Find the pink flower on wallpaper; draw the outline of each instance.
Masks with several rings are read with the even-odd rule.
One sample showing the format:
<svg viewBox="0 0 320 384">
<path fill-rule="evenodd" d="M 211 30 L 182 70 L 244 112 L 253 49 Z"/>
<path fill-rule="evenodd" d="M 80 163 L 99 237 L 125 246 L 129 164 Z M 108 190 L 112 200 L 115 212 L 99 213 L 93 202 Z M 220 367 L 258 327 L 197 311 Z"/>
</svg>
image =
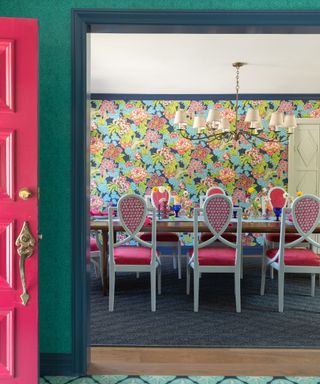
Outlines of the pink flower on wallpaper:
<svg viewBox="0 0 320 384">
<path fill-rule="evenodd" d="M 226 151 L 223 155 L 223 159 L 225 160 L 229 160 L 230 158 L 230 156 Z"/>
<path fill-rule="evenodd" d="M 282 148 L 282 147 L 281 143 L 275 142 L 267 142 L 263 144 L 263 149 L 268 155 L 272 156 L 275 153 L 281 150 Z"/>
<path fill-rule="evenodd" d="M 282 100 L 278 109 L 279 112 L 290 112 L 294 110 L 294 106 L 293 106 L 292 102 L 288 102 L 283 100 L 283 102 Z"/>
<path fill-rule="evenodd" d="M 119 126 L 120 128 L 119 132 L 121 135 L 125 134 L 129 132 L 131 128 L 131 126 L 124 117 L 120 117 L 120 118 L 114 120 L 113 122 L 114 124 Z"/>
<path fill-rule="evenodd" d="M 148 146 L 150 146 L 151 143 L 157 143 L 158 145 L 160 137 L 158 133 L 157 132 L 150 129 L 148 129 L 143 140 L 145 145 Z"/>
<path fill-rule="evenodd" d="M 240 202 L 245 202 L 246 200 L 246 195 L 245 191 L 236 188 L 233 192 L 232 196 L 233 204 L 238 204 Z"/>
<path fill-rule="evenodd" d="M 178 137 L 177 133 L 171 132 L 173 133 L 170 133 L 169 137 L 170 135 L 170 138 L 177 138 Z"/>
<path fill-rule="evenodd" d="M 208 145 L 210 148 L 210 149 L 214 150 L 215 149 L 220 148 L 221 144 L 221 142 L 219 141 L 210 141 L 209 140 Z"/>
<path fill-rule="evenodd" d="M 236 183 L 236 187 L 240 188 L 246 191 L 249 187 L 251 187 L 254 182 L 254 180 L 250 177 L 244 174 L 241 174 L 238 181 Z"/>
<path fill-rule="evenodd" d="M 287 146 L 282 150 L 281 154 L 281 158 L 284 160 L 287 160 L 288 158 L 288 146 Z"/>
<path fill-rule="evenodd" d="M 220 103 L 215 103 L 214 106 L 215 109 L 220 109 L 224 106 Z"/>
<path fill-rule="evenodd" d="M 170 120 L 174 118 L 175 117 L 175 113 L 176 113 L 175 109 L 173 109 L 165 108 L 164 111 L 164 115 L 167 120 Z"/>
<path fill-rule="evenodd" d="M 165 177 L 161 176 L 157 175 L 159 174 L 153 173 L 155 174 L 152 174 L 150 179 L 147 184 L 148 187 L 152 189 L 153 187 L 160 186 L 164 185 L 166 181 Z"/>
<path fill-rule="evenodd" d="M 130 182 L 128 181 L 127 180 L 125 176 L 118 176 L 120 177 L 113 178 L 112 183 L 117 185 L 118 189 L 118 192 L 121 194 L 127 192 L 129 192 L 128 191 L 130 187 Z"/>
<path fill-rule="evenodd" d="M 123 151 L 121 147 L 117 146 L 116 146 L 113 144 L 109 144 L 107 147 L 107 148 L 104 153 L 104 157 L 107 158 L 115 160 L 122 152 Z"/>
<path fill-rule="evenodd" d="M 122 138 L 120 140 L 120 144 L 123 149 L 124 149 L 128 148 L 132 146 L 132 140 L 127 141 L 126 139 Z"/>
<path fill-rule="evenodd" d="M 130 115 L 131 120 L 133 120 L 136 125 L 140 124 L 144 121 L 149 117 L 149 114 L 142 108 L 137 108 L 132 111 Z"/>
<path fill-rule="evenodd" d="M 161 148 L 163 149 L 158 149 L 157 152 L 163 158 L 161 162 L 161 163 L 165 165 L 170 163 L 171 162 L 175 159 L 175 155 L 171 152 L 170 148 L 166 147 Z"/>
<path fill-rule="evenodd" d="M 101 163 L 101 170 L 107 170 L 111 172 L 112 172 L 116 169 L 116 165 L 113 160 L 111 160 L 104 158 Z"/>
<path fill-rule="evenodd" d="M 303 106 L 304 110 L 310 109 L 314 106 L 310 103 L 308 103 L 304 104 L 304 108 Z"/>
<path fill-rule="evenodd" d="M 235 121 L 235 115 L 236 117 L 235 111 L 229 108 L 227 108 L 221 111 L 221 115 L 223 118 L 227 118 L 229 121 L 230 122 Z"/>
<path fill-rule="evenodd" d="M 245 154 L 251 158 L 250 163 L 253 165 L 255 165 L 259 163 L 263 160 L 263 153 L 262 155 L 258 148 L 254 147 L 253 146 L 250 150 L 246 150 L 245 153 Z"/>
<path fill-rule="evenodd" d="M 129 102 L 125 104 L 125 108 L 128 109 L 130 109 L 134 107 L 134 104 Z"/>
<path fill-rule="evenodd" d="M 117 108 L 117 107 L 114 102 L 115 101 L 110 101 L 106 100 L 102 102 L 101 108 L 102 108 L 110 113 L 115 113 L 115 112 Z"/>
<path fill-rule="evenodd" d="M 202 183 L 210 188 L 210 187 L 218 185 L 218 184 L 215 180 L 215 178 L 211 176 L 208 176 L 204 179 L 203 179 Z"/>
<path fill-rule="evenodd" d="M 190 105 L 187 111 L 187 113 L 189 116 L 193 116 L 195 112 L 200 112 L 204 110 L 205 108 L 205 107 L 202 102 L 198 101 L 191 101 Z"/>
<path fill-rule="evenodd" d="M 310 117 L 315 118 L 319 118 L 320 116 L 320 108 L 316 109 L 310 112 Z"/>
<path fill-rule="evenodd" d="M 127 161 L 125 164 L 125 167 L 128 168 L 133 166 L 135 164 L 131 161 Z"/>
<path fill-rule="evenodd" d="M 236 175 L 235 171 L 232 169 L 228 167 L 221 169 L 219 174 L 219 178 L 223 184 L 228 184 L 232 182 L 234 182 Z"/>
<path fill-rule="evenodd" d="M 283 177 L 283 174 L 288 172 L 288 162 L 285 160 L 280 160 L 280 161 L 277 168 L 277 175 L 279 178 Z"/>
<path fill-rule="evenodd" d="M 204 147 L 200 144 L 196 146 L 192 154 L 192 158 L 198 159 L 200 160 L 204 160 L 209 153 L 210 155 L 210 150 L 208 148 Z"/>
<path fill-rule="evenodd" d="M 97 130 L 97 128 L 98 128 L 96 123 L 94 122 L 92 122 L 90 128 L 91 131 Z"/>
<path fill-rule="evenodd" d="M 263 101 L 261 100 L 252 100 L 251 102 L 252 106 L 257 106 L 263 103 Z"/>
<path fill-rule="evenodd" d="M 98 196 L 91 196 L 90 199 L 90 208 L 93 209 L 99 210 L 103 207 L 104 203 L 102 197 Z"/>
<path fill-rule="evenodd" d="M 180 138 L 175 144 L 173 148 L 180 154 L 183 154 L 193 148 L 192 142 L 188 139 L 184 138 Z"/>
<path fill-rule="evenodd" d="M 94 189 L 97 188 L 97 184 L 96 181 L 91 179 L 90 182 L 90 189 Z"/>
<path fill-rule="evenodd" d="M 147 171 L 142 167 L 137 167 L 133 169 L 132 168 L 130 175 L 130 176 L 136 184 L 146 179 L 148 175 Z"/>
<path fill-rule="evenodd" d="M 91 154 L 95 154 L 104 149 L 105 145 L 103 141 L 100 139 L 96 137 L 91 137 L 90 146 L 90 152 Z"/>
<path fill-rule="evenodd" d="M 166 178 L 171 178 L 175 176 L 176 174 L 176 173 L 175 169 L 166 169 L 165 167 L 164 172 L 164 174 Z"/>
<path fill-rule="evenodd" d="M 201 161 L 200 161 L 193 159 L 190 162 L 189 166 L 187 168 L 187 172 L 189 176 L 193 176 L 194 173 L 202 173 L 204 166 Z"/>
<path fill-rule="evenodd" d="M 138 160 L 140 160 L 142 157 L 140 152 L 137 152 L 135 155 L 135 159 Z"/>
<path fill-rule="evenodd" d="M 214 168 L 220 168 L 222 165 L 223 164 L 219 162 L 215 162 L 213 165 Z"/>
<path fill-rule="evenodd" d="M 148 124 L 148 128 L 159 130 L 161 130 L 164 126 L 166 123 L 166 119 L 162 117 L 157 116 L 159 115 L 154 115 L 151 120 Z"/>
<path fill-rule="evenodd" d="M 181 189 L 185 189 L 185 184 L 182 182 L 179 183 L 179 188 Z"/>
<path fill-rule="evenodd" d="M 252 174 L 254 178 L 259 179 L 264 177 L 264 170 L 260 170 L 260 169 L 258 170 L 254 168 L 252 170 Z"/>
</svg>

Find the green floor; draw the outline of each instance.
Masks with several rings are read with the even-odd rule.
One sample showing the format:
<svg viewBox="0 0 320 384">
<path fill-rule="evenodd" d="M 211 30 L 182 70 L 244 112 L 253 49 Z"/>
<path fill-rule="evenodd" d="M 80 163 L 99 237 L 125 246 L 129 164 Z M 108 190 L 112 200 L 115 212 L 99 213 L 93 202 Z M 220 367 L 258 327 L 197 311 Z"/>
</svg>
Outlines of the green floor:
<svg viewBox="0 0 320 384">
<path fill-rule="evenodd" d="M 62 377 L 44 377 L 40 378 L 40 384 L 111 384 L 188 384 L 272 384 L 320 384 L 320 377 L 257 377 L 249 376 L 229 377 L 217 376 L 213 377 L 203 376 L 125 376 L 98 376 L 76 377 Z"/>
</svg>

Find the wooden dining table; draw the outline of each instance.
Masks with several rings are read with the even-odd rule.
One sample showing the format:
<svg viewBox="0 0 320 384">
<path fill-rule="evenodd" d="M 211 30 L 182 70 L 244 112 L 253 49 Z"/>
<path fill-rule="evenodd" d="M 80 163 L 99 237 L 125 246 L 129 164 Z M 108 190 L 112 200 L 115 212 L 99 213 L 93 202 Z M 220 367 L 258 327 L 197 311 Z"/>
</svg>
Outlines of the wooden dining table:
<svg viewBox="0 0 320 384">
<path fill-rule="evenodd" d="M 101 260 L 102 268 L 103 294 L 106 295 L 108 290 L 107 258 L 108 256 L 108 235 L 109 231 L 108 220 L 97 219 L 97 220 L 90 220 L 90 230 L 95 231 L 101 231 L 102 235 L 102 262 Z M 255 219 L 251 220 L 242 220 L 242 233 L 280 233 L 280 221 L 270 220 L 259 220 Z M 180 219 L 179 218 L 174 220 L 157 220 L 157 232 L 193 233 L 193 221 Z M 118 232 L 122 232 L 123 228 L 119 221 L 115 220 L 113 223 L 114 239 Z M 199 232 L 210 232 L 208 228 L 204 222 L 199 221 Z M 226 230 L 226 232 L 236 232 L 236 222 L 230 224 Z M 293 225 L 287 225 L 286 229 L 286 233 L 297 233 L 297 231 Z M 151 232 L 151 225 L 141 227 L 141 232 Z M 318 226 L 313 233 L 320 233 L 320 225 Z"/>
</svg>

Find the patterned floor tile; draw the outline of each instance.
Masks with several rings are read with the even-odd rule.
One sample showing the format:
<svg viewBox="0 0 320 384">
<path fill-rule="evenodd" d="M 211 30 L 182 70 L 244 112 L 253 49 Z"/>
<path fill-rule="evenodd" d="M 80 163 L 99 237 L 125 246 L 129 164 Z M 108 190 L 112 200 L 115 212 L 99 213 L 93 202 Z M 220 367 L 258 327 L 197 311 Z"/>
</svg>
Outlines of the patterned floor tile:
<svg viewBox="0 0 320 384">
<path fill-rule="evenodd" d="M 320 377 L 259 377 L 249 376 L 229 377 L 217 376 L 213 377 L 207 376 L 181 376 L 179 377 L 173 376 L 105 376 L 98 376 L 76 377 L 55 376 L 48 377 L 48 376 L 40 378 L 39 384 L 320 384 Z"/>
</svg>

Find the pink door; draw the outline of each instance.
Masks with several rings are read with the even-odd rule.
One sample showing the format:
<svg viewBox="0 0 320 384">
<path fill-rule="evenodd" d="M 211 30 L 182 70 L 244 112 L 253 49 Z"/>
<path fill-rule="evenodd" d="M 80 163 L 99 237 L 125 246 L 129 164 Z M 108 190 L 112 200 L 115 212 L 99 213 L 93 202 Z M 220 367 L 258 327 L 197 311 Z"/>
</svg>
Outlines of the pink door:
<svg viewBox="0 0 320 384">
<path fill-rule="evenodd" d="M 0 383 L 31 384 L 38 382 L 38 234 L 38 192 L 37 161 L 38 95 L 38 20 L 30 19 L 0 18 Z"/>
</svg>

